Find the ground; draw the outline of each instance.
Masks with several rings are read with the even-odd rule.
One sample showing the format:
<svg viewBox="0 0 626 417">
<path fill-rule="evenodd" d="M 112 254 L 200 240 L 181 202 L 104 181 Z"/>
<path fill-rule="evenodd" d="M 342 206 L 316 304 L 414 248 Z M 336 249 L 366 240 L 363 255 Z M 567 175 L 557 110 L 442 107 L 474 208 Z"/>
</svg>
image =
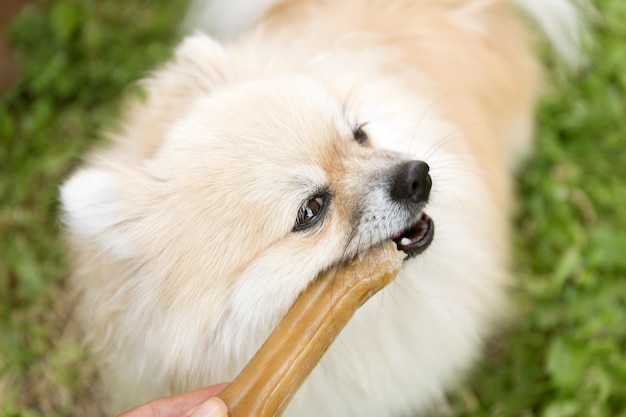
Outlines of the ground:
<svg viewBox="0 0 626 417">
<path fill-rule="evenodd" d="M 514 264 L 517 280 L 513 293 L 519 318 L 489 343 L 486 356 L 451 400 L 446 416 L 626 417 L 626 173 L 626 3 L 622 0 L 596 0 L 597 14 L 592 19 L 592 40 L 588 52 L 588 66 L 574 75 L 556 69 L 550 79 L 551 90 L 538 112 L 537 151 L 519 174 L 519 203 L 515 219 Z M 183 12 L 182 3 L 163 0 L 111 2 L 92 0 L 39 1 L 24 10 L 13 22 L 8 33 L 9 43 L 22 56 L 22 79 L 0 95 L 0 309 L 0 416 L 49 416 L 98 415 L 92 404 L 92 369 L 76 337 L 64 284 L 67 273 L 58 208 L 58 185 L 79 161 L 79 156 L 97 140 L 103 127 L 115 116 L 122 96 L 136 93 L 132 83 L 168 56 L 179 35 L 176 28 Z"/>
</svg>

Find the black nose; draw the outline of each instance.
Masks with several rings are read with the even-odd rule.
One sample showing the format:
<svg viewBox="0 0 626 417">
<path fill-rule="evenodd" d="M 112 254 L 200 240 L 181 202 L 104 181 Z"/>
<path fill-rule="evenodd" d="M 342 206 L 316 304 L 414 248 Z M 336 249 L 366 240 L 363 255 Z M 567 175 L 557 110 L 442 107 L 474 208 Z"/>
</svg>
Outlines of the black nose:
<svg viewBox="0 0 626 417">
<path fill-rule="evenodd" d="M 432 185 L 432 181 L 429 173 L 429 167 L 425 162 L 412 160 L 402 163 L 396 166 L 393 175 L 390 192 L 393 199 L 397 201 L 409 200 L 415 203 L 427 201 Z"/>
</svg>

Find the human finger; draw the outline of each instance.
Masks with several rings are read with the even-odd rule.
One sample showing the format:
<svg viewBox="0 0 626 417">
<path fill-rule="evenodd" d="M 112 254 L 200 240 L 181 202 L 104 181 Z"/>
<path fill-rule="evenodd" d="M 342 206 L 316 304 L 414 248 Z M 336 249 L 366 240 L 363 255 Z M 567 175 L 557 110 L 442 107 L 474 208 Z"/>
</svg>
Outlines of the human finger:
<svg viewBox="0 0 626 417">
<path fill-rule="evenodd" d="M 224 389 L 229 384 L 219 384 L 212 386 L 203 388 L 177 395 L 159 398 L 140 406 L 122 413 L 117 417 L 178 417 L 189 414 L 186 414 L 192 409 L 199 405 L 208 399 L 214 396 Z"/>
</svg>

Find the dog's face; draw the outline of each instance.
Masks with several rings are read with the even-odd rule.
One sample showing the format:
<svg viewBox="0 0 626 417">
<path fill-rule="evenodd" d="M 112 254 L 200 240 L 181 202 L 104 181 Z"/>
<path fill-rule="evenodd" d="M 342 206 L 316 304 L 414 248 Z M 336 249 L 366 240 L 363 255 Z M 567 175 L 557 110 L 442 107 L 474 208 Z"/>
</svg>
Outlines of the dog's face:
<svg viewBox="0 0 626 417">
<path fill-rule="evenodd" d="M 393 239 L 410 257 L 423 251 L 433 239 L 434 224 L 423 212 L 431 187 L 428 164 L 374 146 L 374 138 L 368 138 L 366 120 L 356 120 L 321 85 L 305 77 L 295 76 L 249 82 L 226 87 L 196 100 L 185 115 L 174 124 L 154 156 L 133 167 L 104 162 L 78 172 L 63 187 L 63 199 L 72 233 L 79 235 L 88 229 L 97 251 L 125 263 L 124 271 L 133 271 L 137 291 L 153 311 L 164 311 L 161 320 L 177 320 L 166 328 L 174 328 L 184 321 L 187 331 L 200 316 L 203 330 L 248 329 L 231 334 L 237 336 L 268 331 L 317 273 L 384 240 Z M 246 346 L 246 340 L 230 340 L 227 346 Z"/>
</svg>

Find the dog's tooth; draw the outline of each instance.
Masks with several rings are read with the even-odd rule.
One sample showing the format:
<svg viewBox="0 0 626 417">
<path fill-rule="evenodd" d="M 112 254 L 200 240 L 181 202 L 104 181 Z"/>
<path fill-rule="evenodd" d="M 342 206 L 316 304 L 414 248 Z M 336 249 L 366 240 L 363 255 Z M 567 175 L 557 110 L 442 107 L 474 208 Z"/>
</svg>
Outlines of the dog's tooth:
<svg viewBox="0 0 626 417">
<path fill-rule="evenodd" d="M 412 240 L 406 237 L 405 237 L 401 239 L 400 243 L 405 246 L 408 245 L 412 243 Z"/>
</svg>

